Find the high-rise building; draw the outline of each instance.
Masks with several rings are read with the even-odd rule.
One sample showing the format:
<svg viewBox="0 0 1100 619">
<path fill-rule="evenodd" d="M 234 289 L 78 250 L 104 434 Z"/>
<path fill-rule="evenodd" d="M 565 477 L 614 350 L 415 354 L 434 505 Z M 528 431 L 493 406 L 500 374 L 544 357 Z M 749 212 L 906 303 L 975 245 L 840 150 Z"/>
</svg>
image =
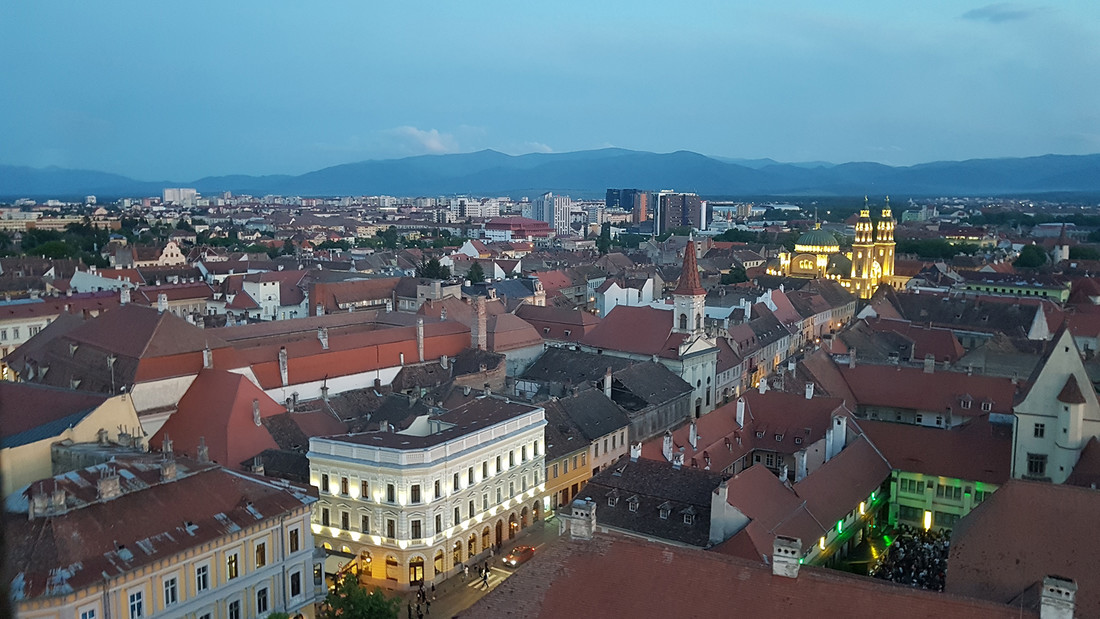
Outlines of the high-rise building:
<svg viewBox="0 0 1100 619">
<path fill-rule="evenodd" d="M 559 196 L 548 192 L 535 199 L 532 205 L 532 213 L 531 218 L 545 221 L 551 225 L 556 235 L 568 235 L 572 233 L 571 222 L 572 201 L 569 196 Z"/>
<path fill-rule="evenodd" d="M 657 233 L 662 233 L 677 227 L 688 226 L 701 230 L 706 228 L 706 203 L 701 200 L 697 194 L 691 193 L 677 193 L 669 191 L 661 191 L 657 197 Z"/>
</svg>

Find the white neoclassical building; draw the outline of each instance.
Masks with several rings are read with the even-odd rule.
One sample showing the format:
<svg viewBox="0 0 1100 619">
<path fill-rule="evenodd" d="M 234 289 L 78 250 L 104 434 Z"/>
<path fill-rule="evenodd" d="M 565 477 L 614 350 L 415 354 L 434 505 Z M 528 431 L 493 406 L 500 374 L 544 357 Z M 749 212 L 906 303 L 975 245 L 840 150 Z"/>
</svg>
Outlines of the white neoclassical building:
<svg viewBox="0 0 1100 619">
<path fill-rule="evenodd" d="M 314 509 L 312 529 L 318 540 L 345 570 L 358 572 L 361 580 L 409 589 L 419 581 L 432 582 L 460 570 L 463 564 L 488 554 L 490 547 L 514 537 L 543 516 L 545 482 L 544 409 L 485 394 L 454 409 L 420 417 L 403 431 L 384 430 L 333 437 L 311 438 L 309 455 L 311 483 L 319 489 L 320 498 Z"/>
</svg>

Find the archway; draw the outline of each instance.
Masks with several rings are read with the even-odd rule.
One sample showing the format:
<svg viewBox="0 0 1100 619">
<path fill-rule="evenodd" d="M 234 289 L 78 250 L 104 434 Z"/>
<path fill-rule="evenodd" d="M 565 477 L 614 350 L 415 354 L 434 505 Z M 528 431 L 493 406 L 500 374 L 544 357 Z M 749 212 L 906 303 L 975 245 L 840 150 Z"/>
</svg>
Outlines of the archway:
<svg viewBox="0 0 1100 619">
<path fill-rule="evenodd" d="M 398 581 L 399 579 L 399 563 L 396 557 L 392 555 L 388 555 L 386 558 L 386 572 L 385 576 L 387 580 Z"/>
<path fill-rule="evenodd" d="M 511 513 L 509 517 L 508 536 L 510 540 L 515 538 L 518 528 L 519 527 L 515 513 Z"/>
<path fill-rule="evenodd" d="M 467 544 L 467 558 L 472 559 L 477 553 L 477 533 L 471 533 L 468 539 Z"/>
<path fill-rule="evenodd" d="M 424 561 L 423 557 L 417 556 L 410 560 L 409 567 L 409 580 L 410 584 L 424 581 Z"/>
<path fill-rule="evenodd" d="M 358 561 L 359 565 L 359 573 L 368 577 L 373 577 L 372 568 L 372 555 L 366 550 L 362 550 L 359 555 Z"/>
<path fill-rule="evenodd" d="M 520 520 L 520 527 L 525 529 L 528 525 L 528 515 L 529 511 L 526 505 L 522 510 Z"/>
<path fill-rule="evenodd" d="M 491 542 L 491 530 L 489 526 L 485 526 L 483 530 L 482 535 L 482 544 L 481 548 L 483 552 L 490 546 Z"/>
<path fill-rule="evenodd" d="M 537 499 L 532 505 L 533 522 L 537 522 L 540 520 L 541 512 L 541 507 L 540 503 Z"/>
<path fill-rule="evenodd" d="M 435 574 L 438 575 L 444 573 L 445 569 L 444 562 L 444 551 L 440 550 L 435 553 L 433 562 L 433 566 Z"/>
<path fill-rule="evenodd" d="M 503 520 L 498 520 L 496 524 L 496 544 L 499 545 L 503 543 L 503 537 L 504 525 Z"/>
<path fill-rule="evenodd" d="M 456 540 L 453 546 L 452 551 L 452 567 L 457 567 L 462 564 L 463 558 L 463 545 L 461 540 Z"/>
</svg>

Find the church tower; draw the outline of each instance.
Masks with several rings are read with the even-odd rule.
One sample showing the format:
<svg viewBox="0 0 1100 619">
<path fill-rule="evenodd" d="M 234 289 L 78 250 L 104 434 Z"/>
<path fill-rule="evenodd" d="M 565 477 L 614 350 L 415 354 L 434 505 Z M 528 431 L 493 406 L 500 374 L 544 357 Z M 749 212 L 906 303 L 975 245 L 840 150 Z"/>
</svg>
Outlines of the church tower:
<svg viewBox="0 0 1100 619">
<path fill-rule="evenodd" d="M 889 202 L 889 198 L 887 195 L 885 205 L 881 212 L 881 219 L 877 222 L 875 244 L 875 257 L 881 268 L 881 280 L 889 284 L 894 274 L 894 257 L 895 251 L 894 230 L 896 222 L 893 217 Z"/>
<path fill-rule="evenodd" d="M 705 297 L 706 293 L 701 284 L 697 263 L 695 241 L 690 237 L 684 251 L 683 269 L 676 288 L 673 292 L 674 301 L 673 324 L 672 333 L 703 334 Z"/>
<path fill-rule="evenodd" d="M 855 237 L 852 247 L 852 273 L 851 278 L 852 292 L 862 299 L 870 298 L 877 284 L 874 277 L 875 247 L 874 225 L 869 214 L 869 209 L 865 196 L 865 204 L 855 225 Z"/>
</svg>

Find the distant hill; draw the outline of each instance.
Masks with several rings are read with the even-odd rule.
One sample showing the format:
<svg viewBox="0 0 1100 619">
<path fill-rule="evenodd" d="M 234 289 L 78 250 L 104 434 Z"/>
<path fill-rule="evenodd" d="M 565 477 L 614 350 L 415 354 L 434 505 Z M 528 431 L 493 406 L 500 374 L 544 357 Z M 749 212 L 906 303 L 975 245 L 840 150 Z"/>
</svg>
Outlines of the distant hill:
<svg viewBox="0 0 1100 619">
<path fill-rule="evenodd" d="M 674 189 L 708 195 L 851 195 L 891 193 L 909 195 L 996 195 L 1065 192 L 1100 192 L 1100 154 L 1075 156 L 1049 155 L 1034 157 L 935 162 L 904 167 L 859 162 L 838 164 L 812 162 L 791 164 L 764 159 L 748 160 L 720 159 L 685 151 L 662 154 L 613 148 L 598 150 L 513 156 L 490 150 L 462 154 L 434 155 L 343 164 L 296 176 L 218 176 L 189 181 L 144 182 L 118 175 L 84 170 L 0 166 L 0 197 L 71 197 L 92 194 L 103 197 L 157 195 L 165 187 L 194 187 L 206 195 L 221 192 L 315 196 L 385 194 L 402 196 L 463 194 L 496 195 L 532 195 L 549 190 L 581 196 L 602 196 L 606 188 Z"/>
</svg>

